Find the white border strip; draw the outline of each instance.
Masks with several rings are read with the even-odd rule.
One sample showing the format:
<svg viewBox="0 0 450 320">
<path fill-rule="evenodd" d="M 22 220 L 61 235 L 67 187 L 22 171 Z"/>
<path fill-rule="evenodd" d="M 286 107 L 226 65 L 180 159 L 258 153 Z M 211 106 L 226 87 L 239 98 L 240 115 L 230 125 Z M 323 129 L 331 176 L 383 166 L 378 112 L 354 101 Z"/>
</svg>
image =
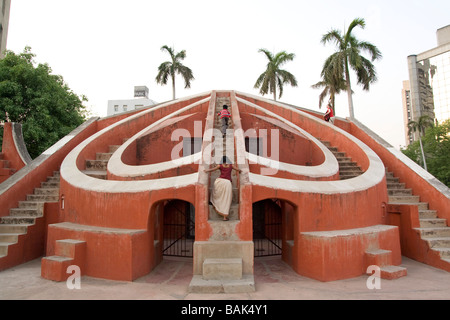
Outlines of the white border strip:
<svg viewBox="0 0 450 320">
<path fill-rule="evenodd" d="M 339 165 L 337 160 L 333 153 L 317 139 L 300 127 L 276 114 L 248 101 L 242 98 L 236 97 L 237 101 L 245 104 L 253 108 L 255 108 L 279 120 L 304 136 L 320 148 L 325 157 L 324 161 L 321 165 L 315 166 L 305 166 L 286 163 L 272 159 L 252 154 L 246 152 L 246 156 L 249 161 L 271 168 L 289 172 L 300 175 L 312 177 L 327 177 L 335 175 L 339 172 Z"/>
<path fill-rule="evenodd" d="M 176 168 L 180 166 L 194 163 L 196 161 L 200 161 L 203 152 L 199 152 L 190 156 L 153 164 L 145 165 L 128 165 L 122 162 L 122 155 L 132 142 L 133 142 L 148 131 L 156 127 L 165 121 L 206 102 L 210 101 L 211 97 L 208 97 L 178 110 L 158 120 L 134 135 L 133 137 L 129 139 L 114 152 L 108 163 L 107 169 L 112 175 L 123 177 L 134 177 L 143 176 L 160 172 Z"/>
<path fill-rule="evenodd" d="M 384 178 L 386 174 L 384 164 L 375 152 L 362 142 L 345 131 L 304 112 L 263 98 L 249 95 L 241 92 L 237 92 L 238 94 L 276 105 L 282 108 L 287 109 L 311 120 L 317 122 L 321 125 L 329 126 L 336 131 L 355 143 L 367 155 L 369 162 L 368 169 L 363 174 L 351 179 L 331 181 L 303 181 L 265 176 L 249 173 L 249 178 L 251 183 L 269 188 L 278 188 L 289 191 L 296 192 L 303 192 L 327 194 L 332 194 L 347 193 L 366 190 L 379 184 Z M 247 100 L 237 97 L 237 98 L 245 101 Z"/>
<path fill-rule="evenodd" d="M 118 193 L 129 193 L 149 191 L 170 188 L 176 188 L 183 187 L 194 184 L 198 181 L 198 173 L 181 176 L 160 179 L 133 181 L 116 181 L 99 179 L 88 176 L 79 170 L 77 166 L 77 160 L 78 156 L 88 145 L 107 132 L 129 121 L 137 118 L 161 108 L 168 106 L 175 103 L 203 96 L 209 93 L 204 93 L 178 100 L 167 102 L 155 107 L 138 113 L 115 123 L 101 130 L 88 138 L 74 148 L 65 158 L 61 165 L 61 178 L 73 186 L 82 189 L 95 192 Z"/>
</svg>

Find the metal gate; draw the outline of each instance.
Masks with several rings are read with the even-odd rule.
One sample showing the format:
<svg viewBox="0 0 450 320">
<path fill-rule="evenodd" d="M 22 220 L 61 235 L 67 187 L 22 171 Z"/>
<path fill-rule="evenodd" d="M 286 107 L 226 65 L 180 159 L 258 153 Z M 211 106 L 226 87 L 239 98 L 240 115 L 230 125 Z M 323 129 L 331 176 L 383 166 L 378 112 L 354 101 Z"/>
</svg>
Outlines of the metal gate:
<svg viewBox="0 0 450 320">
<path fill-rule="evenodd" d="M 282 218 L 281 209 L 276 200 L 264 200 L 253 204 L 253 231 L 254 253 L 254 257 L 268 256 L 281 255 L 282 251 Z"/>
<path fill-rule="evenodd" d="M 163 256 L 193 257 L 193 245 L 195 238 L 195 209 L 193 205 L 187 202 L 179 200 L 169 200 L 164 207 L 164 222 L 163 237 L 164 241 L 163 246 Z"/>
</svg>

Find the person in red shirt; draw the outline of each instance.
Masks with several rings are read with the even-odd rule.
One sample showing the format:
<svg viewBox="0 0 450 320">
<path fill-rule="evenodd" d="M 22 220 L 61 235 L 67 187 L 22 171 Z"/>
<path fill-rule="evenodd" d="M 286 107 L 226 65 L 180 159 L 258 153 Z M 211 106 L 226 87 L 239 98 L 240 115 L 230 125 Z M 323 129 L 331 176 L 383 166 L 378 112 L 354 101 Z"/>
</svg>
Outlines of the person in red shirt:
<svg viewBox="0 0 450 320">
<path fill-rule="evenodd" d="M 327 106 L 327 110 L 324 116 L 324 120 L 332 123 L 333 124 L 334 124 L 334 120 L 335 118 L 333 110 L 331 106 L 331 102 L 329 102 Z"/>
<path fill-rule="evenodd" d="M 220 170 L 220 176 L 215 179 L 213 188 L 211 196 L 211 203 L 218 214 L 222 216 L 224 221 L 229 220 L 228 216 L 232 201 L 232 181 L 231 174 L 233 169 L 239 172 L 243 172 L 231 163 L 226 156 L 223 156 L 222 163 L 214 167 L 215 168 L 206 169 L 205 172 L 211 172 L 216 170 Z"/>
<path fill-rule="evenodd" d="M 218 113 L 219 120 L 220 118 L 222 122 L 222 131 L 223 137 L 225 137 L 227 128 L 228 128 L 228 123 L 230 116 L 231 118 L 231 114 L 228 110 L 228 106 L 227 105 L 223 105 L 223 109 Z"/>
</svg>

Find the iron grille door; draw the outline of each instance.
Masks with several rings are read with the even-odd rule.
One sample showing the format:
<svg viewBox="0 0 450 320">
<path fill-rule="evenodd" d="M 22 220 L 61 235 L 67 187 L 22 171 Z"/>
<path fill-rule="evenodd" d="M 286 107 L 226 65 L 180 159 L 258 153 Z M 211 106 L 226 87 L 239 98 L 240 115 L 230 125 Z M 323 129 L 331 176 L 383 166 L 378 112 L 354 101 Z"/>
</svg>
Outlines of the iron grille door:
<svg viewBox="0 0 450 320">
<path fill-rule="evenodd" d="M 195 237 L 195 211 L 194 206 L 187 202 L 179 200 L 170 200 L 166 205 L 164 209 L 164 240 L 163 255 L 168 256 L 193 257 L 193 245 Z"/>
</svg>

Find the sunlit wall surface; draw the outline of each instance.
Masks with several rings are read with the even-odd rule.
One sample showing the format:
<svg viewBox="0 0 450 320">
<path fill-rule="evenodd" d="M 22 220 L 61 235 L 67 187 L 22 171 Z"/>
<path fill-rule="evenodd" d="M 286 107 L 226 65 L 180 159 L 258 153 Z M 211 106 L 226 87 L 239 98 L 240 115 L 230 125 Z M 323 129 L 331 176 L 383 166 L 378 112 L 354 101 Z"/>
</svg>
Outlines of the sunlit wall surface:
<svg viewBox="0 0 450 320">
<path fill-rule="evenodd" d="M 430 74 L 429 78 L 433 96 L 435 118 L 441 123 L 446 120 L 450 118 L 450 52 L 446 52 L 435 57 L 430 58 L 429 61 L 432 68 L 429 70 Z"/>
</svg>

